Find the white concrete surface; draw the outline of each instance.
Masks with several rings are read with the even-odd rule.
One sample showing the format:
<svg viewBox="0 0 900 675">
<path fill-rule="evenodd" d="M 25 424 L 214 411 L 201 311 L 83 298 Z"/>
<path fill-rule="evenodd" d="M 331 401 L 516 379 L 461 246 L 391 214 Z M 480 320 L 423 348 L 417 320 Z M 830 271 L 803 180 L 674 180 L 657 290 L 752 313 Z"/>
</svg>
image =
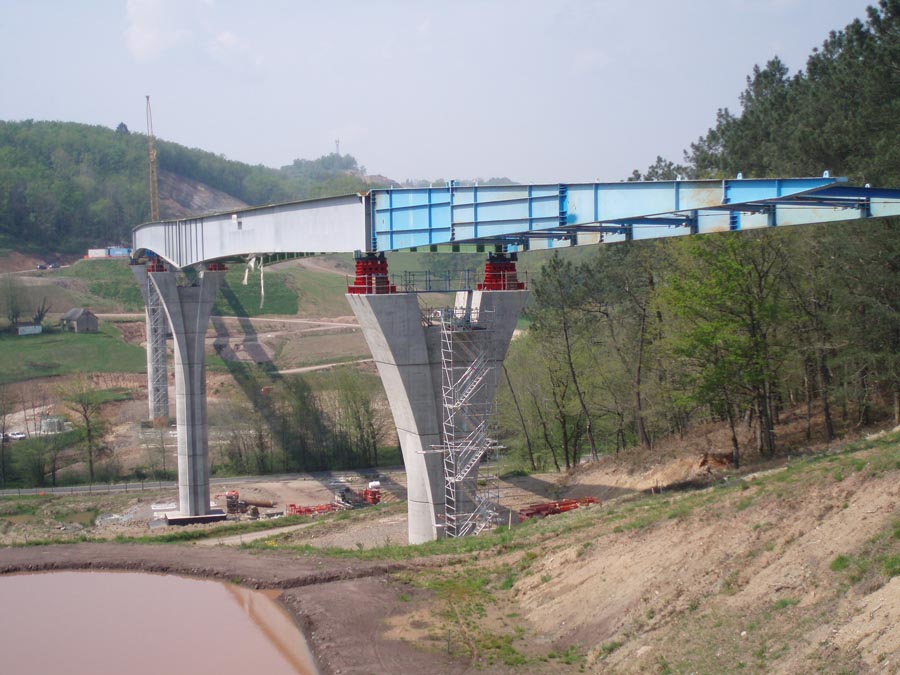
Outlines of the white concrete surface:
<svg viewBox="0 0 900 675">
<path fill-rule="evenodd" d="M 175 356 L 175 400 L 178 448 L 179 512 L 190 517 L 210 514 L 208 434 L 205 365 L 205 336 L 216 294 L 225 273 L 220 271 L 212 272 L 200 272 L 196 284 L 192 286 L 177 286 L 175 272 L 153 272 L 148 275 L 158 292 L 172 330 Z"/>
<path fill-rule="evenodd" d="M 392 410 L 407 474 L 409 543 L 414 544 L 434 540 L 440 536 L 444 505 L 444 480 L 442 454 L 433 450 L 440 445 L 442 415 L 440 325 L 423 326 L 416 294 L 397 293 L 382 295 L 347 295 L 376 363 Z M 527 297 L 527 291 L 487 291 L 459 294 L 457 304 L 470 302 L 475 309 L 492 310 L 491 329 L 480 334 L 491 340 L 488 357 L 498 368 L 504 358 L 519 314 Z M 495 375 L 483 388 L 482 395 L 492 399 L 495 394 L 497 379 Z"/>
</svg>

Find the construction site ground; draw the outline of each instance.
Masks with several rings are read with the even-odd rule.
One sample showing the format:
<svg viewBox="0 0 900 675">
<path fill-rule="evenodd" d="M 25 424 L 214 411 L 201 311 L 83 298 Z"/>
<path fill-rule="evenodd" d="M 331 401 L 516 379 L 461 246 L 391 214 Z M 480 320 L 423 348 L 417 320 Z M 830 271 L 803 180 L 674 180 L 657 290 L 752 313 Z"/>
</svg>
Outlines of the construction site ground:
<svg viewBox="0 0 900 675">
<path fill-rule="evenodd" d="M 759 462 L 738 473 L 693 450 L 638 466 L 610 458 L 570 473 L 511 477 L 502 492 L 510 507 L 565 497 L 596 495 L 603 502 L 448 547 L 406 547 L 402 473 L 383 472 L 387 504 L 323 517 L 261 540 L 223 538 L 170 546 L 93 543 L 0 548 L 0 572 L 74 568 L 112 568 L 174 573 L 284 589 L 281 600 L 306 632 L 324 673 L 469 672 L 502 673 L 900 673 L 900 432 L 859 441 L 858 446 L 821 448 L 809 457 Z M 3 516 L 4 541 L 85 535 L 96 539 L 149 530 L 140 513 L 152 503 L 173 498 L 171 492 L 47 498 L 47 509 L 97 514 L 95 526 L 87 518 L 60 529 L 59 518 L 40 510 L 15 522 Z M 332 474 L 329 479 L 241 482 L 221 486 L 263 499 L 320 502 L 338 485 L 360 486 L 371 477 Z"/>
</svg>

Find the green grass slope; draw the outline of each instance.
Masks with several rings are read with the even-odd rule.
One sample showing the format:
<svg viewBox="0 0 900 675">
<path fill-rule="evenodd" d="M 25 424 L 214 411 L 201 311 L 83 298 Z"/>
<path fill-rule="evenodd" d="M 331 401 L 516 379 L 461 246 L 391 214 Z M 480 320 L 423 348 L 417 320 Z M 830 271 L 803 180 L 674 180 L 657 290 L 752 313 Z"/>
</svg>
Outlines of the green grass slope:
<svg viewBox="0 0 900 675">
<path fill-rule="evenodd" d="M 3 357 L 0 361 L 0 384 L 24 381 L 37 378 L 83 372 L 87 373 L 106 372 L 146 372 L 146 356 L 143 348 L 125 343 L 114 325 L 101 321 L 99 333 L 49 332 L 32 336 L 16 336 L 9 333 L 0 333 L 0 353 Z"/>
</svg>

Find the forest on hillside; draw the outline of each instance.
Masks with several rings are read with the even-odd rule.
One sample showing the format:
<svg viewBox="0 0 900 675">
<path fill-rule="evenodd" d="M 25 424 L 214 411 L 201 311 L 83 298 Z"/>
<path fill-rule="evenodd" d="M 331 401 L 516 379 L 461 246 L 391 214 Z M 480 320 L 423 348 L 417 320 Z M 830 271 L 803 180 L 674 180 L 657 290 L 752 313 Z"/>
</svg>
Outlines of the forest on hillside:
<svg viewBox="0 0 900 675">
<path fill-rule="evenodd" d="M 635 447 L 647 449 L 706 421 L 726 422 L 731 440 L 713 450 L 732 452 L 736 463 L 747 450 L 765 457 L 791 451 L 790 443 L 827 442 L 842 432 L 890 418 L 900 425 L 900 235 L 896 219 L 600 246 L 578 259 L 564 252 L 551 258 L 532 282 L 531 328 L 512 344 L 501 381 L 501 438 L 527 468 L 566 469 L 589 455 Z M 809 56 L 806 69 L 791 76 L 777 57 L 753 71 L 740 98 L 741 111 L 718 110 L 715 126 L 689 147 L 681 164 L 662 158 L 644 172 L 634 171 L 633 180 L 801 175 L 845 175 L 854 183 L 900 187 L 900 0 L 882 0 L 867 17 L 833 33 Z M 800 439 L 782 432 L 788 419 L 801 429 Z"/>
<path fill-rule="evenodd" d="M 147 137 L 120 124 L 116 130 L 83 124 L 26 120 L 18 122 L 0 120 L 0 247 L 24 247 L 52 242 L 55 251 L 80 251 L 88 247 L 130 243 L 130 228 L 149 219 Z M 159 170 L 205 184 L 251 205 L 256 205 L 349 193 L 368 188 L 354 157 L 332 153 L 315 160 L 298 159 L 279 170 L 236 162 L 219 155 L 161 140 L 155 142 Z M 173 217 L 163 209 L 162 217 Z"/>
</svg>

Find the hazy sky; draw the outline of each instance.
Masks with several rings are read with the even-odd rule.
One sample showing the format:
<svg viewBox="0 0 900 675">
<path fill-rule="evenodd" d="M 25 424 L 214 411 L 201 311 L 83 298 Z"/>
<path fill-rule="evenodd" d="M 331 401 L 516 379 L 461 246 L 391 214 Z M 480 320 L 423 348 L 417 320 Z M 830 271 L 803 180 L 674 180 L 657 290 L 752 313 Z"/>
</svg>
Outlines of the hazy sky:
<svg viewBox="0 0 900 675">
<path fill-rule="evenodd" d="M 865 18 L 865 8 L 876 0 L 419 0 L 0 0 L 0 120 L 48 119 L 114 126 L 123 121 L 134 131 L 145 131 L 145 94 L 151 94 L 156 136 L 249 163 L 276 167 L 335 151 L 335 141 L 369 170 L 398 180 L 504 176 L 524 182 L 616 181 L 652 163 L 658 154 L 680 162 L 683 150 L 713 125 L 718 107 L 738 108 L 738 97 L 753 66 L 778 55 L 793 72 L 803 68 L 811 50 L 855 18 Z"/>
</svg>

